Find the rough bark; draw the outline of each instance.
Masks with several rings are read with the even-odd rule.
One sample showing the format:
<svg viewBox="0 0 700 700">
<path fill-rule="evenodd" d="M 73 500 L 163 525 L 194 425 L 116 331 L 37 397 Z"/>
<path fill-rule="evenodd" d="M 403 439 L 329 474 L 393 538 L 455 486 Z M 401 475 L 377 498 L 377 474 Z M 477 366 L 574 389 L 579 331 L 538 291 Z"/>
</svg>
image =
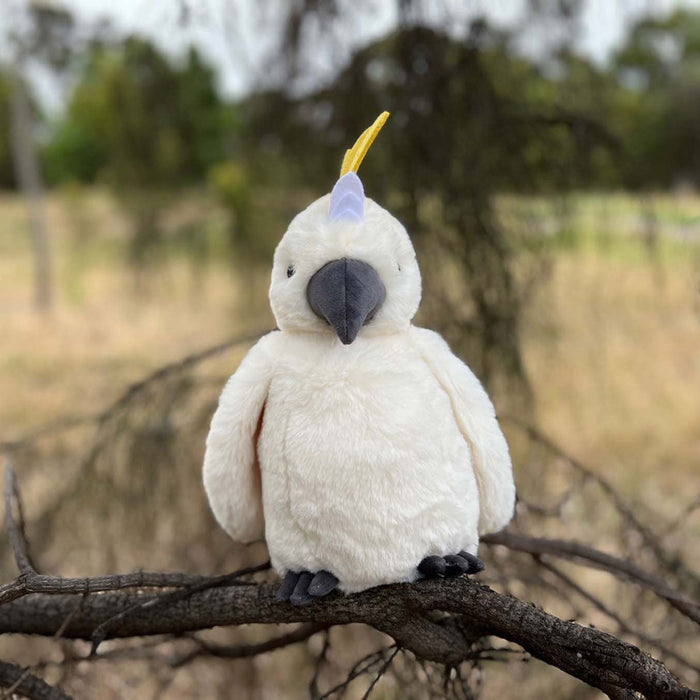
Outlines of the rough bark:
<svg viewBox="0 0 700 700">
<path fill-rule="evenodd" d="M 36 700 L 71 700 L 69 696 L 32 674 L 26 669 L 11 663 L 0 661 L 0 686 L 3 698 L 8 697 L 22 696 Z"/>
<path fill-rule="evenodd" d="M 157 600 L 164 594 L 112 593 L 85 597 L 77 610 L 75 595 L 31 595 L 0 606 L 0 632 L 53 636 L 60 628 L 65 638 L 92 639 L 95 629 L 113 617 L 129 611 L 109 634 L 115 637 L 184 633 L 216 626 L 261 623 L 310 622 L 335 626 L 355 622 L 365 623 L 393 637 L 399 645 L 423 659 L 454 666 L 471 657 L 473 640 L 489 634 L 518 644 L 535 657 L 617 698 L 634 691 L 648 698 L 683 699 L 700 698 L 698 694 L 683 686 L 661 663 L 635 647 L 607 633 L 556 618 L 530 604 L 502 594 L 467 578 L 385 586 L 351 596 L 338 595 L 302 608 L 276 602 L 274 586 L 267 584 L 240 585 L 202 590 L 163 606 Z M 436 612 L 452 613 L 455 617 L 435 616 Z"/>
</svg>

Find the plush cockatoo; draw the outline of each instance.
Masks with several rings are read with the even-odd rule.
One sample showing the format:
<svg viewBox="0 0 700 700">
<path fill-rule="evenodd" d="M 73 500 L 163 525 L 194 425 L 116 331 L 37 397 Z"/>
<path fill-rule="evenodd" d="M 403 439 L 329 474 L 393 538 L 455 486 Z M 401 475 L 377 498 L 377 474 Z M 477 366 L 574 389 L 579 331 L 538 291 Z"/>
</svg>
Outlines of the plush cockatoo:
<svg viewBox="0 0 700 700">
<path fill-rule="evenodd" d="M 233 539 L 246 542 L 265 537 L 273 566 L 283 579 L 278 598 L 299 605 L 338 588 L 348 593 L 391 582 L 411 582 L 418 578 L 476 573 L 484 567 L 476 555 L 480 535 L 503 528 L 513 516 L 515 490 L 508 448 L 487 395 L 476 377 L 435 332 L 411 325 L 421 297 L 420 275 L 413 246 L 402 224 L 365 194 L 355 170 L 389 113 L 383 113 L 346 154 L 340 176 L 330 195 L 322 196 L 294 218 L 275 251 L 269 298 L 279 329 L 267 334 L 252 348 L 224 389 L 208 435 L 204 465 L 204 485 L 216 519 Z"/>
</svg>

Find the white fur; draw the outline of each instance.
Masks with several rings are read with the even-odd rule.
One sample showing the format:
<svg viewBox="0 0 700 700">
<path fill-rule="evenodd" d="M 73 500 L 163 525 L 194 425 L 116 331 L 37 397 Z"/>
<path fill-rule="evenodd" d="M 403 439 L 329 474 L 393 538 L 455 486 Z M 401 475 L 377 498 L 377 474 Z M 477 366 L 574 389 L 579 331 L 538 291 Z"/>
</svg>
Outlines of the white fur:
<svg viewBox="0 0 700 700">
<path fill-rule="evenodd" d="M 388 582 L 415 580 L 417 564 L 427 555 L 477 551 L 479 534 L 503 528 L 512 516 L 515 492 L 507 446 L 486 393 L 468 367 L 453 355 L 439 335 L 410 325 L 420 299 L 420 276 L 412 245 L 401 223 L 371 200 L 365 199 L 365 219 L 359 223 L 332 223 L 327 220 L 328 197 L 321 198 L 294 219 L 276 251 L 270 291 L 271 304 L 280 328 L 257 343 L 224 389 L 207 442 L 204 470 L 205 486 L 216 518 L 234 539 L 248 540 L 259 537 L 263 523 L 272 562 L 278 572 L 328 569 L 340 579 L 341 588 L 349 593 Z M 363 328 L 352 345 L 342 345 L 330 327 L 315 316 L 306 302 L 306 286 L 311 275 L 327 262 L 340 257 L 358 258 L 374 266 L 386 286 L 386 300 L 373 321 Z M 290 279 L 285 271 L 291 264 L 297 271 Z M 262 475 L 262 501 L 258 473 Z"/>
</svg>

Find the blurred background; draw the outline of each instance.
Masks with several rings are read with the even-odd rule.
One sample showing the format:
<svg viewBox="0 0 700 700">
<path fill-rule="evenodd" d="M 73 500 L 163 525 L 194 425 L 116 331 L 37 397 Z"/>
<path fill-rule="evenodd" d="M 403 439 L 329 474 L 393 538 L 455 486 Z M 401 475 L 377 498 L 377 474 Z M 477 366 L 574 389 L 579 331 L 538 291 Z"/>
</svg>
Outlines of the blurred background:
<svg viewBox="0 0 700 700">
<path fill-rule="evenodd" d="M 491 392 L 511 444 L 520 498 L 514 530 L 578 540 L 634 560 L 685 588 L 696 584 L 700 528 L 700 1 L 665 0 L 124 0 L 0 1 L 0 442 L 14 463 L 25 497 L 30 539 L 42 570 L 71 575 L 135 569 L 222 572 L 266 557 L 263 545 L 247 549 L 231 543 L 212 521 L 199 480 L 204 437 L 220 390 L 257 333 L 275 326 L 266 299 L 272 252 L 293 214 L 333 187 L 344 151 L 384 108 L 392 114 L 361 170 L 366 192 L 402 220 L 414 240 L 424 279 L 424 300 L 416 322 L 440 331 Z M 303 645 L 252 660 L 197 659 L 175 670 L 166 660 L 182 640 L 168 641 L 150 656 L 70 663 L 81 644 L 3 638 L 0 657 L 36 666 L 77 697 L 307 697 L 314 662 L 324 645 L 319 635 Z M 696 629 L 638 590 L 625 593 L 608 575 L 571 566 L 571 576 L 617 612 L 617 620 L 571 589 L 565 597 L 533 558 L 485 549 L 485 581 L 553 611 L 641 642 L 688 682 L 698 681 Z M 542 665 L 489 662 L 469 668 L 469 692 L 506 698 L 516 681 L 522 697 L 597 697 L 595 692 Z M 327 687 L 383 637 L 362 629 L 335 630 L 321 685 Z M 375 698 L 426 697 L 444 681 L 408 663 L 377 685 Z M 263 639 L 265 629 L 210 632 L 212 640 Z M 654 547 L 619 510 L 618 495 L 654 537 Z M 16 575 L 5 551 L 3 581 Z"/>
</svg>

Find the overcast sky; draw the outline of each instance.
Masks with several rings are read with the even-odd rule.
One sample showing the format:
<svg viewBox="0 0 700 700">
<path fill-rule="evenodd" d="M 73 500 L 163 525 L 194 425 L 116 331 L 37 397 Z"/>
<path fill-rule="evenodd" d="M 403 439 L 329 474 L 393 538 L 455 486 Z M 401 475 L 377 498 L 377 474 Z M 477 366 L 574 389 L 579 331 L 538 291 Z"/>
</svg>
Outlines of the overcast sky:
<svg viewBox="0 0 700 700">
<path fill-rule="evenodd" d="M 169 53 L 177 54 L 192 42 L 206 55 L 217 70 L 221 87 L 227 95 L 241 95 L 252 85 L 264 80 L 267 67 L 263 60 L 275 42 L 279 11 L 286 0 L 55 0 L 72 11 L 79 26 L 89 27 L 104 18 L 116 29 L 125 33 L 136 32 L 150 37 Z M 623 38 L 628 25 L 643 13 L 663 14 L 680 5 L 700 7 L 700 0 L 583 0 L 584 7 L 580 22 L 572 39 L 574 46 L 603 63 Z M 395 0 L 366 0 L 354 4 L 362 8 L 344 29 L 344 47 L 333 55 L 307 57 L 306 71 L 308 84 L 314 85 L 330 76 L 343 61 L 350 47 L 362 44 L 387 33 L 396 23 Z M 495 25 L 522 27 L 528 0 L 432 0 L 426 3 L 438 24 L 444 11 L 462 20 L 452 23 L 455 34 L 467 25 L 470 16 L 485 15 Z M 553 35 L 553 27 L 532 26 L 521 35 L 521 49 L 535 56 Z M 58 109 L 62 101 L 61 90 L 43 76 L 36 77 L 47 108 Z M 0 9 L 17 3 L 25 0 L 0 0 Z M 182 5 L 188 8 L 187 21 L 183 22 Z"/>
</svg>

